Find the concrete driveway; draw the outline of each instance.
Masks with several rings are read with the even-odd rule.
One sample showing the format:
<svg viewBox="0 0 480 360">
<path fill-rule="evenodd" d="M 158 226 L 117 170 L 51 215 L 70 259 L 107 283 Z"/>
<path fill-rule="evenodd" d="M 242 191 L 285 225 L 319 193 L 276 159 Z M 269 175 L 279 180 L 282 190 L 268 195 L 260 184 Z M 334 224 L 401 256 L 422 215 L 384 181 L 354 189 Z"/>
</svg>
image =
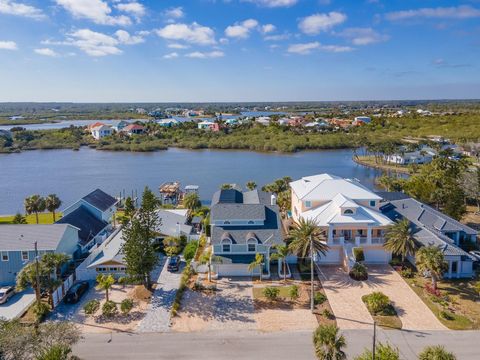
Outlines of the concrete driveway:
<svg viewBox="0 0 480 360">
<path fill-rule="evenodd" d="M 351 279 L 341 268 L 334 266 L 320 266 L 319 276 L 333 311 L 337 319 L 338 326 L 343 329 L 366 329 L 372 327 L 373 321 L 365 305 L 361 299 L 363 295 L 369 294 L 375 291 L 379 291 L 387 295 L 391 300 L 403 325 L 403 329 L 412 330 L 447 330 L 423 302 L 404 281 L 399 274 L 389 266 L 372 266 L 368 266 L 369 279 L 364 282 L 358 282 Z"/>
<path fill-rule="evenodd" d="M 20 292 L 16 294 L 8 300 L 8 302 L 0 305 L 0 318 L 3 318 L 7 320 L 11 320 L 19 317 L 34 303 L 35 299 L 35 295 L 33 290 L 25 290 L 27 291 Z"/>
</svg>

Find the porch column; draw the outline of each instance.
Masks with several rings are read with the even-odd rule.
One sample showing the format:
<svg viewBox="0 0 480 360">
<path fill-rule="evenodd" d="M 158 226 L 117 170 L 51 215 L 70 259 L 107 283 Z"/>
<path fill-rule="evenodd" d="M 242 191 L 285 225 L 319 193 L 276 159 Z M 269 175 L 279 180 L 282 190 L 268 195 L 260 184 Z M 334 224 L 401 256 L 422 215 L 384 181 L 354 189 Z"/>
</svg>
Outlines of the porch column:
<svg viewBox="0 0 480 360">
<path fill-rule="evenodd" d="M 448 261 L 448 278 L 451 278 L 452 276 L 452 261 Z"/>
<path fill-rule="evenodd" d="M 333 244 L 333 226 L 331 225 L 329 225 L 328 230 L 327 244 Z"/>
<path fill-rule="evenodd" d="M 372 229 L 369 225 L 367 228 L 367 244 L 371 245 L 372 243 Z"/>
</svg>

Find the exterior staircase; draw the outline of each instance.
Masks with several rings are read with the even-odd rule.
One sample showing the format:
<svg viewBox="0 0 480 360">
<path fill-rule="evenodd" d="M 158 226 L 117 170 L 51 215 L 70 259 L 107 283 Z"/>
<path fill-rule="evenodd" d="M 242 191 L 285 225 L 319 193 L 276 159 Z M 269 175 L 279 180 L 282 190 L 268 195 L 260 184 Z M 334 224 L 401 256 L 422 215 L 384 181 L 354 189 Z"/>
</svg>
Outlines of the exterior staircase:
<svg viewBox="0 0 480 360">
<path fill-rule="evenodd" d="M 351 269 L 355 263 L 355 260 L 353 254 L 353 249 L 355 245 L 351 243 L 345 243 L 342 248 L 342 252 L 343 260 L 342 262 L 344 271 L 348 273 L 349 273 Z"/>
</svg>

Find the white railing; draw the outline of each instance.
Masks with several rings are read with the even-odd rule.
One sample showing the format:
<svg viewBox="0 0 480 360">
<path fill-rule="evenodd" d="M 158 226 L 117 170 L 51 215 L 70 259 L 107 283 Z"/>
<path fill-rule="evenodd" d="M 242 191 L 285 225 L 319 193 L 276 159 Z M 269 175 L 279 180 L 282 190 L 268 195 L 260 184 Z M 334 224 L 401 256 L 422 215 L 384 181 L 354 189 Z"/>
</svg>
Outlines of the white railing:
<svg viewBox="0 0 480 360">
<path fill-rule="evenodd" d="M 269 246 L 261 245 L 257 245 L 255 251 L 248 251 L 248 247 L 247 245 L 231 244 L 230 247 L 230 251 L 223 251 L 223 246 L 224 245 L 220 244 L 219 245 L 215 245 L 213 246 L 214 254 L 228 254 L 232 253 L 239 254 L 239 253 L 244 254 L 266 253 L 269 251 Z"/>
</svg>

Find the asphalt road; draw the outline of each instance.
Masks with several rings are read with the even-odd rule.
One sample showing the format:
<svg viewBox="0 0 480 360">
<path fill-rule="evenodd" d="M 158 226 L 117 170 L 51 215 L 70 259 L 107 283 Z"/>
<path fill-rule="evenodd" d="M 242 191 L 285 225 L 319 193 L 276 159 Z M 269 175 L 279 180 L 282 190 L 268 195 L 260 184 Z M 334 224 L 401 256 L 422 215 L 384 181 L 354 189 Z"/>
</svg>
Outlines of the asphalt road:
<svg viewBox="0 0 480 360">
<path fill-rule="evenodd" d="M 86 334 L 84 340 L 74 347 L 74 353 L 84 359 L 99 359 L 103 360 L 112 359 L 170 359 L 221 360 L 228 359 L 235 360 L 246 359 L 250 360 L 257 359 L 293 360 L 314 359 L 314 355 L 311 332 L 269 333 L 260 333 L 255 331 L 223 332 L 179 333 L 156 333 L 134 334 L 127 333 L 101 334 Z M 428 345 L 442 344 L 455 353 L 458 360 L 480 360 L 480 331 L 443 331 L 429 332 L 385 330 L 378 330 L 378 341 L 387 342 L 398 347 L 403 360 L 414 360 L 421 349 Z M 349 330 L 344 332 L 348 346 L 346 350 L 350 360 L 361 352 L 364 348 L 372 345 L 372 332 L 367 330 Z"/>
</svg>

